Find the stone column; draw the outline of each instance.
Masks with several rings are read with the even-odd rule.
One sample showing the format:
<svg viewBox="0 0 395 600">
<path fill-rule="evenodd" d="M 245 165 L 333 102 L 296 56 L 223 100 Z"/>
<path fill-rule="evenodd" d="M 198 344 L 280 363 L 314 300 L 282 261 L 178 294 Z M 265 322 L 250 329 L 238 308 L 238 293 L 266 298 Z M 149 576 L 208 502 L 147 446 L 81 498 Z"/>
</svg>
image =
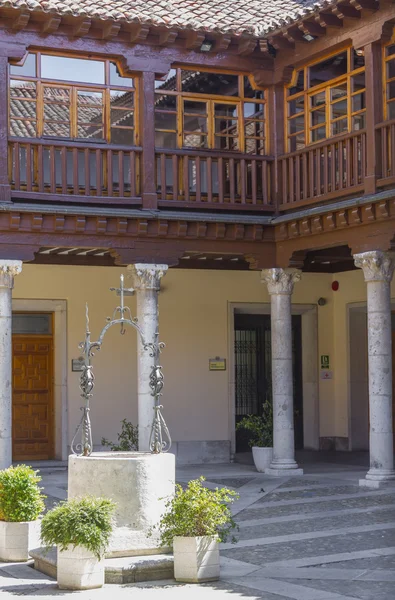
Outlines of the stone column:
<svg viewBox="0 0 395 600">
<path fill-rule="evenodd" d="M 12 463 L 12 291 L 14 283 L 14 277 L 20 273 L 22 269 L 22 262 L 17 260 L 0 260 L 0 469 L 8 468 Z"/>
<path fill-rule="evenodd" d="M 135 264 L 128 267 L 131 273 L 137 301 L 137 313 L 138 323 L 143 332 L 145 343 L 151 343 L 157 342 L 158 326 L 158 293 L 160 289 L 160 280 L 166 273 L 169 266 L 160 264 Z M 139 437 L 139 451 L 150 451 L 149 444 L 154 413 L 154 399 L 150 391 L 149 381 L 153 363 L 153 359 L 143 347 L 139 339 L 138 344 L 138 415 Z"/>
<path fill-rule="evenodd" d="M 370 251 L 354 255 L 355 266 L 362 268 L 367 286 L 368 346 L 370 444 L 370 468 L 364 480 L 360 480 L 360 485 L 372 487 L 379 487 L 380 483 L 395 480 L 393 445 L 392 410 L 392 351 L 390 285 L 395 266 L 395 254 L 378 251 Z"/>
<path fill-rule="evenodd" d="M 294 283 L 300 280 L 301 272 L 295 269 L 286 269 L 275 268 L 262 271 L 262 282 L 267 284 L 269 293 L 271 297 L 271 332 L 272 354 L 272 384 L 273 406 L 273 459 L 267 474 L 279 476 L 303 474 L 303 470 L 299 469 L 294 457 L 294 421 L 293 396 L 292 345 L 291 296 L 293 291 Z"/>
</svg>

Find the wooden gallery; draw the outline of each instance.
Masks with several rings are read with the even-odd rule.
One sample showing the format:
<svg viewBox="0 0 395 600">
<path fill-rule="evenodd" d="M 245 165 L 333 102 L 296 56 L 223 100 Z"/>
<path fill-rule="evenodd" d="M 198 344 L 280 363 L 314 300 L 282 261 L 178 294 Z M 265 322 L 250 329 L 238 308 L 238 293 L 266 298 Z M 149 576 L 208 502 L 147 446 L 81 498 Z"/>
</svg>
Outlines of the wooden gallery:
<svg viewBox="0 0 395 600">
<path fill-rule="evenodd" d="M 371 451 L 365 485 L 377 486 L 395 478 L 393 454 L 395 327 L 395 6 L 391 0 L 322 0 L 300 3 L 295 0 L 235 0 L 223 2 L 142 1 L 90 2 L 0 0 L 0 468 L 20 460 L 66 460 L 75 428 L 80 419 L 79 345 L 85 334 L 85 303 L 88 307 L 93 340 L 117 305 L 117 296 L 109 291 L 124 273 L 126 288 L 135 290 L 124 299 L 139 322 L 157 325 L 166 347 L 161 356 L 164 375 L 163 409 L 179 464 L 228 461 L 248 449 L 235 424 L 246 414 L 260 414 L 265 400 L 274 403 L 274 456 L 269 470 L 274 476 L 300 472 L 295 450 Z M 96 382 L 91 408 L 94 449 L 100 449 L 102 437 L 116 440 L 122 418 L 139 425 L 140 450 L 147 450 L 153 414 L 149 391 L 141 389 L 138 339 L 132 330 L 121 339 L 114 327 L 94 361 Z"/>
</svg>

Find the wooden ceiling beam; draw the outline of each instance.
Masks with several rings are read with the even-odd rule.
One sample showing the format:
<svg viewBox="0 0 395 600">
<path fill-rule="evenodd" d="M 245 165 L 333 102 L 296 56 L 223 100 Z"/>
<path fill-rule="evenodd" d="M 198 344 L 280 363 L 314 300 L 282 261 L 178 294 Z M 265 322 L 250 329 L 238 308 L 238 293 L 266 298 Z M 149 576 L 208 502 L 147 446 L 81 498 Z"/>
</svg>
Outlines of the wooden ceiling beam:
<svg viewBox="0 0 395 600">
<path fill-rule="evenodd" d="M 11 29 L 15 32 L 20 31 L 24 29 L 28 23 L 30 19 L 30 13 L 26 11 L 21 11 L 17 16 L 12 22 Z"/>
<path fill-rule="evenodd" d="M 84 19 L 79 19 L 76 23 L 72 28 L 72 35 L 75 37 L 84 37 L 89 31 L 91 27 L 92 23 L 91 19 L 89 18 L 82 18 Z"/>
<path fill-rule="evenodd" d="M 331 9 L 332 13 L 338 17 L 338 18 L 343 20 L 347 18 L 358 19 L 360 19 L 361 15 L 360 11 L 358 11 L 355 7 L 348 5 L 337 5 Z"/>
<path fill-rule="evenodd" d="M 351 6 L 352 6 L 357 9 L 356 10 L 360 11 L 375 12 L 379 7 L 378 2 L 375 0 L 349 0 Z"/>
<path fill-rule="evenodd" d="M 342 20 L 334 14 L 328 13 L 320 13 L 315 16 L 315 21 L 323 28 L 342 28 L 343 24 Z"/>
<path fill-rule="evenodd" d="M 51 34 L 58 30 L 59 27 L 61 22 L 61 17 L 57 15 L 51 15 L 43 24 L 42 29 L 42 33 L 45 34 Z"/>
<path fill-rule="evenodd" d="M 184 41 L 184 47 L 189 50 L 194 50 L 199 49 L 205 38 L 205 33 L 200 31 L 188 31 L 187 35 Z"/>
<path fill-rule="evenodd" d="M 238 41 L 237 50 L 237 54 L 243 56 L 249 55 L 249 54 L 253 53 L 255 49 L 257 46 L 257 41 L 256 39 L 246 38 L 240 38 Z"/>
<path fill-rule="evenodd" d="M 294 44 L 282 35 L 275 35 L 277 36 L 269 37 L 268 39 L 269 43 L 277 50 L 281 50 L 283 49 L 287 50 L 294 49 Z"/>
<path fill-rule="evenodd" d="M 213 45 L 212 50 L 214 52 L 220 52 L 228 49 L 229 46 L 231 41 L 231 36 L 229 35 L 224 34 L 216 38 L 216 39 Z"/>
<path fill-rule="evenodd" d="M 143 41 L 147 38 L 148 35 L 150 30 L 150 26 L 148 25 L 139 24 L 135 24 L 131 30 L 129 36 L 129 41 L 132 43 L 137 43 Z"/>
<path fill-rule="evenodd" d="M 102 30 L 101 39 L 106 40 L 110 40 L 116 37 L 118 34 L 120 30 L 121 26 L 120 24 L 114 21 L 109 21 L 111 22 L 107 22 L 103 23 Z"/>
<path fill-rule="evenodd" d="M 158 41 L 159 46 L 167 46 L 173 44 L 176 39 L 178 35 L 178 32 L 174 30 L 170 29 L 166 29 L 164 30 L 159 32 L 159 43 Z"/>
<path fill-rule="evenodd" d="M 316 37 L 320 37 L 325 35 L 326 33 L 326 29 L 322 27 L 319 23 L 310 21 L 304 21 L 298 25 L 298 27 L 304 34 L 308 34 L 313 36 Z"/>
<path fill-rule="evenodd" d="M 300 42 L 306 42 L 303 37 L 303 33 L 301 32 L 299 28 L 291 28 L 283 31 L 283 36 L 292 44 Z"/>
</svg>

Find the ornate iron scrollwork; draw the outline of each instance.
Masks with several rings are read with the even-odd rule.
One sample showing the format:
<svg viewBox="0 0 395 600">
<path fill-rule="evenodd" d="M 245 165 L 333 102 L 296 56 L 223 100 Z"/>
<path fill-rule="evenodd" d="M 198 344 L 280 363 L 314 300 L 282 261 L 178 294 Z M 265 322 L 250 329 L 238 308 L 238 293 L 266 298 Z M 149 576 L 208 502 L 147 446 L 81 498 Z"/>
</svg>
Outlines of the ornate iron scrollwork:
<svg viewBox="0 0 395 600">
<path fill-rule="evenodd" d="M 73 454 L 80 456 L 90 456 L 93 449 L 90 415 L 90 400 L 93 395 L 95 380 L 91 360 L 94 355 L 94 350 L 100 350 L 106 333 L 113 325 L 120 324 L 120 332 L 122 336 L 126 333 L 125 325 L 131 326 L 138 332 L 140 340 L 144 348 L 154 360 L 149 380 L 151 394 L 154 398 L 154 414 L 150 439 L 150 448 L 152 453 L 159 453 L 168 451 L 171 446 L 171 439 L 170 434 L 162 414 L 163 407 L 160 403 L 164 380 L 162 368 L 159 364 L 159 355 L 166 344 L 158 341 L 158 333 L 156 333 L 156 339 L 154 343 L 146 343 L 141 329 L 138 323 L 137 317 L 133 317 L 129 307 L 124 305 L 124 298 L 125 292 L 131 296 L 135 291 L 130 288 L 125 290 L 124 283 L 124 275 L 120 276 L 120 288 L 110 288 L 110 291 L 115 291 L 120 297 L 120 304 L 114 310 L 112 317 L 107 317 L 107 322 L 100 333 L 98 340 L 91 343 L 91 333 L 89 329 L 89 318 L 88 307 L 86 303 L 86 323 L 85 340 L 79 344 L 84 359 L 84 363 L 79 384 L 84 404 L 81 408 L 82 416 L 71 443 L 71 450 Z M 81 442 L 77 443 L 77 437 L 80 432 Z"/>
</svg>

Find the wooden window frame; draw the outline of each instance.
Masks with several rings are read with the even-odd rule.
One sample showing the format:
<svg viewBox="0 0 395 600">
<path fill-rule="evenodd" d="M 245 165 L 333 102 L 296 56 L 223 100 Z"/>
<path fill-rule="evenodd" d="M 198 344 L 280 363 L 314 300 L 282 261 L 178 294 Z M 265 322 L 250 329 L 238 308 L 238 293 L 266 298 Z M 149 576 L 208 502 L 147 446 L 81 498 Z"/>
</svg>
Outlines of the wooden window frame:
<svg viewBox="0 0 395 600">
<path fill-rule="evenodd" d="M 171 68 L 176 71 L 175 78 L 175 90 L 169 90 L 155 89 L 155 96 L 174 96 L 176 100 L 175 110 L 155 109 L 155 114 L 176 114 L 176 129 L 155 128 L 155 132 L 175 135 L 177 149 L 204 151 L 233 152 L 246 153 L 246 140 L 262 140 L 263 148 L 261 155 L 268 154 L 268 145 L 269 141 L 268 130 L 268 106 L 267 89 L 256 86 L 251 76 L 238 72 L 226 72 L 230 75 L 238 76 L 238 96 L 231 96 L 182 91 L 181 71 L 217 73 L 222 74 L 223 70 L 208 68 L 195 69 L 182 65 L 176 65 Z M 207 147 L 203 148 L 188 146 L 184 145 L 184 105 L 185 101 L 199 101 L 207 103 L 207 132 L 203 134 L 207 139 Z M 215 104 L 227 104 L 236 106 L 237 114 L 234 118 L 237 122 L 237 135 L 221 135 L 215 132 Z M 254 104 L 263 106 L 263 115 L 261 119 L 244 117 L 244 104 Z M 220 137 L 227 138 L 238 138 L 238 149 L 221 149 L 215 148 L 215 140 Z M 250 136 L 245 134 L 245 126 L 250 122 L 263 123 L 263 136 Z M 263 99 L 249 98 L 244 94 L 244 77 L 248 77 L 252 89 L 263 92 Z M 193 131 L 187 133 L 193 136 Z"/>
<path fill-rule="evenodd" d="M 383 100 L 384 104 L 383 109 L 384 121 L 389 120 L 389 109 L 388 111 L 389 105 L 395 103 L 395 97 L 389 100 L 388 87 L 389 84 L 395 82 L 395 77 L 389 78 L 387 76 L 387 66 L 390 62 L 395 61 L 395 54 L 387 56 L 387 48 L 391 46 L 395 45 L 395 27 L 390 41 L 382 46 L 382 62 L 383 66 L 382 70 L 383 88 Z"/>
<path fill-rule="evenodd" d="M 9 67 L 9 81 L 23 81 L 35 83 L 36 89 L 36 100 L 25 99 L 27 101 L 36 103 L 36 136 L 31 139 L 41 139 L 49 143 L 54 140 L 69 142 L 97 143 L 110 144 L 118 146 L 124 145 L 111 142 L 111 134 L 114 127 L 111 123 L 111 109 L 116 107 L 111 107 L 111 92 L 119 91 L 131 94 L 133 99 L 133 110 L 134 121 L 133 126 L 116 126 L 115 128 L 133 132 L 134 139 L 133 144 L 128 144 L 127 147 L 138 146 L 140 142 L 139 125 L 139 78 L 135 74 L 129 80 L 131 85 L 122 86 L 110 83 L 110 63 L 116 64 L 120 74 L 124 77 L 120 66 L 115 59 L 92 56 L 86 57 L 76 53 L 65 54 L 60 52 L 32 51 L 27 53 L 21 62 L 11 62 L 9 66 L 22 66 L 29 55 L 34 55 L 36 59 L 36 75 L 32 76 L 12 74 Z M 44 55 L 67 58 L 74 58 L 86 60 L 99 61 L 104 64 L 105 84 L 97 84 L 45 78 L 41 77 L 41 58 Z M 61 88 L 70 90 L 70 137 L 44 135 L 44 96 L 43 92 L 45 87 Z M 78 91 L 88 91 L 101 93 L 103 100 L 102 121 L 103 139 L 87 138 L 78 136 Z M 11 136 L 11 120 L 28 121 L 33 119 L 22 117 L 11 117 L 11 110 L 9 110 L 8 121 L 8 130 L 11 138 L 18 139 L 19 136 Z M 9 106 L 12 98 L 19 98 L 11 95 L 11 85 L 9 85 Z M 125 107 L 125 112 L 132 110 Z M 24 100 L 21 96 L 19 100 Z"/>
<path fill-rule="evenodd" d="M 353 47 L 349 45 L 336 51 L 320 57 L 294 69 L 292 80 L 284 89 L 284 102 L 285 106 L 284 121 L 285 125 L 284 132 L 287 151 L 291 152 L 299 150 L 291 150 L 291 139 L 303 134 L 305 139 L 303 148 L 353 131 L 353 118 L 359 115 L 366 114 L 366 107 L 356 111 L 352 110 L 352 98 L 366 92 L 366 87 L 356 91 L 352 91 L 352 79 L 357 75 L 365 72 L 365 66 L 352 70 Z M 347 73 L 315 86 L 309 88 L 309 69 L 314 65 L 336 56 L 347 51 Z M 325 102 L 321 105 L 325 107 L 325 121 L 313 126 L 311 122 L 311 116 L 315 111 L 319 110 L 319 106 L 311 108 L 311 98 L 321 93 L 325 93 Z M 347 102 L 347 114 L 333 119 L 331 111 L 333 105 L 344 100 Z M 304 127 L 300 131 L 289 134 L 289 122 L 303 116 L 304 120 Z M 291 95 L 287 91 L 296 85 L 299 72 L 303 71 L 304 90 Z M 346 83 L 346 94 L 337 100 L 331 100 L 331 90 Z M 303 111 L 290 115 L 290 103 L 300 99 L 302 97 L 304 101 Z M 332 133 L 332 127 L 334 123 L 338 122 L 347 119 L 347 129 L 338 133 Z M 325 126 L 325 137 L 318 140 L 313 140 L 313 132 Z"/>
</svg>

